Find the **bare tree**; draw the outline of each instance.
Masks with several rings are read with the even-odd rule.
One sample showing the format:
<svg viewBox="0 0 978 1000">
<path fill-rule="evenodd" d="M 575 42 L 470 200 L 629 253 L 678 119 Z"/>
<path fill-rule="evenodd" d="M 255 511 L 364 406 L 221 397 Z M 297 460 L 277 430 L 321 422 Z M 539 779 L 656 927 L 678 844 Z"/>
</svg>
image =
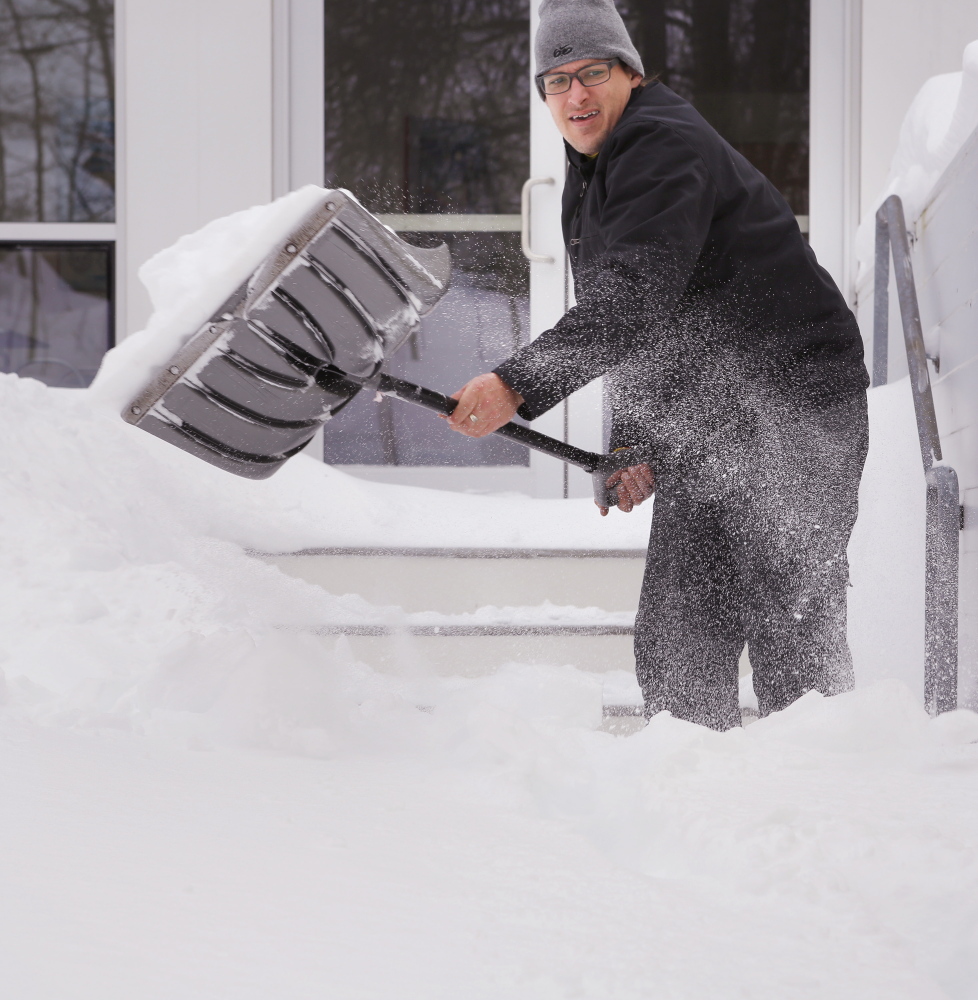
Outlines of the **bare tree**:
<svg viewBox="0 0 978 1000">
<path fill-rule="evenodd" d="M 517 211 L 520 186 L 528 171 L 529 0 L 360 0 L 355 4 L 332 0 L 326 3 L 325 160 L 330 181 L 354 188 L 375 211 Z"/>
<path fill-rule="evenodd" d="M 94 221 L 112 218 L 114 209 L 113 131 L 114 127 L 113 7 L 110 0 L 0 0 L 0 148 L 5 189 L 1 218 L 20 218 Z"/>
<path fill-rule="evenodd" d="M 37 221 L 44 221 L 45 211 L 44 182 L 45 178 L 44 145 L 44 125 L 45 115 L 38 66 L 38 58 L 45 50 L 45 46 L 29 44 L 23 18 L 15 0 L 5 0 L 17 44 L 16 52 L 26 63 L 30 76 L 33 99 L 33 111 L 32 122 L 36 149 L 35 168 L 35 212 Z"/>
</svg>

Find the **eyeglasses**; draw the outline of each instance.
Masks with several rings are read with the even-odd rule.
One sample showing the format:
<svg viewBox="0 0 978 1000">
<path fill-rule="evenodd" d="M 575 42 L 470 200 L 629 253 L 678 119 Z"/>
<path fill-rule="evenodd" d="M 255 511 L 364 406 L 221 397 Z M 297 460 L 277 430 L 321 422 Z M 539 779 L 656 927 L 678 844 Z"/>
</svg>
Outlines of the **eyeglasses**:
<svg viewBox="0 0 978 1000">
<path fill-rule="evenodd" d="M 574 73 L 557 73 L 545 74 L 537 77 L 536 82 L 541 95 L 546 96 L 558 95 L 567 92 L 571 87 L 574 79 L 579 80 L 584 87 L 593 87 L 605 83 L 610 79 L 612 68 L 621 61 L 617 58 L 611 60 L 593 63 Z"/>
</svg>

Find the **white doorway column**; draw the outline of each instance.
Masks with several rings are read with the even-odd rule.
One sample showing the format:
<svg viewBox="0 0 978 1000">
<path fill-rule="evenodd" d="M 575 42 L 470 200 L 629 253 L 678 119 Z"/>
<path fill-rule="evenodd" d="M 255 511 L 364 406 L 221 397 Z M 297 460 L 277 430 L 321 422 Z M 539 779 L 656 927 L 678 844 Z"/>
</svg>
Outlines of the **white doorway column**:
<svg viewBox="0 0 978 1000">
<path fill-rule="evenodd" d="M 533 252 L 553 258 L 551 263 L 530 262 L 530 337 L 534 338 L 553 326 L 573 303 L 573 287 L 561 227 L 561 201 L 566 169 L 566 158 L 562 139 L 545 104 L 532 82 L 530 100 L 530 166 L 532 178 L 553 178 L 554 184 L 534 186 L 531 195 L 530 230 Z M 600 380 L 596 380 L 534 422 L 534 429 L 591 451 L 601 451 L 603 434 Z M 592 494 L 590 477 L 581 471 L 540 453 L 530 453 L 535 496 L 587 497 Z M 531 54 L 539 18 L 537 4 L 531 5 Z M 531 76 L 537 72 L 531 55 Z"/>
<path fill-rule="evenodd" d="M 324 185 L 324 130 L 322 97 L 324 74 L 324 9 L 322 0 L 272 0 L 273 196 L 278 197 L 307 184 Z"/>
<path fill-rule="evenodd" d="M 270 200 L 272 195 L 271 0 L 121 0 L 120 75 L 125 92 L 120 107 L 120 252 L 117 266 L 127 308 L 117 331 L 118 340 L 143 327 L 151 311 L 148 297 L 138 278 L 137 269 L 152 255 L 214 219 Z"/>
<path fill-rule="evenodd" d="M 861 37 L 862 0 L 811 0 L 810 165 L 810 205 L 809 238 L 819 262 L 831 275 L 851 306 L 855 302 L 854 239 L 860 216 L 859 181 L 860 177 Z"/>
</svg>

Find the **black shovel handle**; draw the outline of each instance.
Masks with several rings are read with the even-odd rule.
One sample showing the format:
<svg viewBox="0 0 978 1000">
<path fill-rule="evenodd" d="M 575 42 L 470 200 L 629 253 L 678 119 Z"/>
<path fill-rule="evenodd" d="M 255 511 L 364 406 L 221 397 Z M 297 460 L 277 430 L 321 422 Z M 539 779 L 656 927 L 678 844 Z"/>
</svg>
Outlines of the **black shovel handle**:
<svg viewBox="0 0 978 1000">
<path fill-rule="evenodd" d="M 533 449 L 574 465 L 589 473 L 595 473 L 605 456 L 580 449 L 559 440 L 511 422 L 497 429 L 495 433 Z M 454 411 L 457 401 L 443 394 L 383 373 L 377 386 L 380 392 L 447 416 Z"/>
<path fill-rule="evenodd" d="M 574 465 L 591 474 L 595 502 L 601 507 L 617 506 L 617 489 L 607 487 L 607 479 L 615 472 L 634 465 L 651 463 L 651 457 L 646 450 L 638 447 L 624 448 L 607 455 L 585 451 L 551 437 L 511 422 L 498 429 L 494 432 L 530 448 Z M 458 402 L 445 395 L 387 374 L 381 374 L 377 387 L 379 392 L 445 415 L 451 415 Z"/>
</svg>

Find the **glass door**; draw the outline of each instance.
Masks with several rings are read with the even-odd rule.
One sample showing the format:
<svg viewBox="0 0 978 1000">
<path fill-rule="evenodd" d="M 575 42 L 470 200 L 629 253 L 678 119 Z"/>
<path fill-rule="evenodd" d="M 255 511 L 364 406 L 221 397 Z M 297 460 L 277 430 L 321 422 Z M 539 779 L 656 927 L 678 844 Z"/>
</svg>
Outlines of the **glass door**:
<svg viewBox="0 0 978 1000">
<path fill-rule="evenodd" d="M 794 211 L 803 232 L 808 232 L 809 192 L 810 0 L 620 0 L 618 7 L 649 72 L 657 74 L 664 83 L 694 105 L 712 126 L 775 184 Z"/>
<path fill-rule="evenodd" d="M 528 341 L 530 334 L 530 269 L 520 247 L 520 196 L 530 169 L 530 0 L 362 0 L 356 4 L 332 0 L 325 3 L 324 98 L 325 185 L 349 188 L 370 209 L 408 241 L 420 245 L 447 242 L 453 255 L 452 287 L 420 331 L 387 366 L 392 373 L 449 394 L 474 375 L 489 369 Z M 324 459 L 375 478 L 470 489 L 526 489 L 531 464 L 526 448 L 496 437 L 475 441 L 457 435 L 431 414 L 385 398 L 378 402 L 364 392 L 324 433 Z"/>
<path fill-rule="evenodd" d="M 388 365 L 393 373 L 449 393 L 555 323 L 574 299 L 560 228 L 560 201 L 566 162 L 562 142 L 543 102 L 532 91 L 532 39 L 538 15 L 538 0 L 334 0 L 290 0 L 315 3 L 323 15 L 325 106 L 323 129 L 325 184 L 352 189 L 365 205 L 411 242 L 448 242 L 453 254 L 453 286 L 416 338 Z M 717 130 L 770 177 L 792 205 L 804 232 L 808 221 L 809 0 L 617 0 L 648 71 L 691 101 Z M 325 428 L 323 457 L 367 477 L 456 489 L 518 490 L 538 496 L 585 496 L 591 493 L 586 475 L 495 437 L 476 442 L 453 434 L 430 414 L 387 399 L 378 403 L 362 393 L 345 416 Z M 537 430 L 597 451 L 603 446 L 601 386 L 595 382 L 534 423 Z"/>
</svg>

